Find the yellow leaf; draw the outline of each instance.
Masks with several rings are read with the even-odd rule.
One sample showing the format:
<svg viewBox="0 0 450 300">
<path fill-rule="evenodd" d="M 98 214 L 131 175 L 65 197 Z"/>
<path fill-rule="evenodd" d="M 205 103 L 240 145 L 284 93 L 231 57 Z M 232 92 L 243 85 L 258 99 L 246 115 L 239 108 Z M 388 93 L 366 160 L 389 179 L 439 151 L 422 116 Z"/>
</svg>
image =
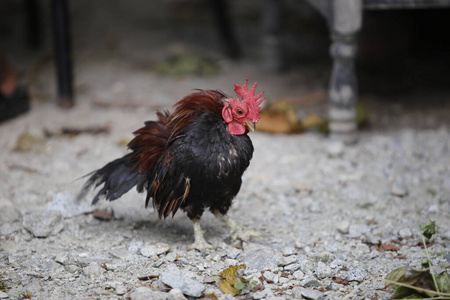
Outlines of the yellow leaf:
<svg viewBox="0 0 450 300">
<path fill-rule="evenodd" d="M 222 292 L 228 294 L 232 294 L 230 295 L 234 296 L 240 293 L 241 291 L 241 290 L 234 288 L 228 281 L 224 279 L 219 283 L 219 287 Z"/>
<path fill-rule="evenodd" d="M 215 293 L 209 293 L 211 294 L 206 294 L 206 296 L 213 300 L 218 300 L 217 295 L 216 297 Z"/>
<path fill-rule="evenodd" d="M 324 119 L 317 115 L 318 114 L 310 113 L 301 121 L 302 128 L 307 129 L 315 128 L 319 128 L 325 123 Z"/>
<path fill-rule="evenodd" d="M 22 133 L 17 139 L 16 144 L 13 150 L 13 151 L 20 152 L 26 152 L 30 151 L 37 145 L 41 145 L 45 143 L 45 138 L 28 133 Z"/>
<path fill-rule="evenodd" d="M 120 146 L 127 146 L 130 141 L 130 139 L 128 138 L 122 137 L 124 138 L 120 138 L 117 143 Z"/>
<path fill-rule="evenodd" d="M 232 285 L 233 285 L 238 282 L 237 278 L 236 277 L 236 273 L 238 269 L 243 269 L 246 267 L 243 263 L 242 265 L 236 266 L 231 266 L 219 273 L 218 276 L 222 277 Z"/>
<path fill-rule="evenodd" d="M 241 264 L 243 265 L 235 266 L 231 266 L 219 273 L 218 276 L 224 278 L 219 284 L 219 286 L 220 290 L 224 293 L 230 294 L 234 296 L 240 293 L 241 290 L 235 288 L 234 285 L 239 282 L 237 278 L 236 277 L 236 273 L 238 269 L 243 269 L 246 267 L 245 264 Z"/>
</svg>

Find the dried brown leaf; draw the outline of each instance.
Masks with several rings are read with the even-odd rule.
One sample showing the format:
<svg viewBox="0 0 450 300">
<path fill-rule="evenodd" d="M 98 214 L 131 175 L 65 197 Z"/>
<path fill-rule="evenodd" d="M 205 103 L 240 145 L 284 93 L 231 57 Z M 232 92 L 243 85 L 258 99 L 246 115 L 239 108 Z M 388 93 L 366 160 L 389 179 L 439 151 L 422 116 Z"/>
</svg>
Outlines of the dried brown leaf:
<svg viewBox="0 0 450 300">
<path fill-rule="evenodd" d="M 93 126 L 84 128 L 67 127 L 63 127 L 59 129 L 55 130 L 52 130 L 44 129 L 45 135 L 48 137 L 53 137 L 66 136 L 71 137 L 76 136 L 80 134 L 94 134 L 92 135 L 101 134 L 106 134 L 110 132 L 110 127 L 108 126 Z"/>
<path fill-rule="evenodd" d="M 339 284 L 348 285 L 349 283 L 348 279 L 347 278 L 337 277 L 338 276 L 332 278 L 334 282 L 338 283 Z"/>
<path fill-rule="evenodd" d="M 114 213 L 113 209 L 97 209 L 92 212 L 92 216 L 97 219 L 103 221 L 109 221 L 113 219 L 114 217 Z"/>
<path fill-rule="evenodd" d="M 397 246 L 393 244 L 381 244 L 381 242 L 380 242 L 377 247 L 377 250 L 380 251 L 398 251 L 400 248 Z"/>
</svg>

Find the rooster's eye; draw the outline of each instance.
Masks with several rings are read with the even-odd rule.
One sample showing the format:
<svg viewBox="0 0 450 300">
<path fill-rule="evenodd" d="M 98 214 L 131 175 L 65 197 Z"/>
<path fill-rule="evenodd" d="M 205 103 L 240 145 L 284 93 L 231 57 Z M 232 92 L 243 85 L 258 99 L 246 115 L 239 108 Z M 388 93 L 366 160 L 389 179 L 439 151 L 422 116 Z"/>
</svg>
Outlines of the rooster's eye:
<svg viewBox="0 0 450 300">
<path fill-rule="evenodd" d="M 237 109 L 236 110 L 236 111 L 238 115 L 242 115 L 245 113 L 239 108 Z"/>
</svg>

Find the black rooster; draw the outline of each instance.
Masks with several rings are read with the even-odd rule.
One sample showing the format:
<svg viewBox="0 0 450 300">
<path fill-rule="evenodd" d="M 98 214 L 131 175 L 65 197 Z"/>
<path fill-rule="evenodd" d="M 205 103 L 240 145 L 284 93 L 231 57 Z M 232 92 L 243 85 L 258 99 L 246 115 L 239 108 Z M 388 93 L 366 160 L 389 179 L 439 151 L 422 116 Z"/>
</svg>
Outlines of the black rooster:
<svg viewBox="0 0 450 300">
<path fill-rule="evenodd" d="M 103 185 L 92 201 L 93 205 L 101 198 L 111 201 L 116 200 L 136 185 L 138 192 L 147 191 L 145 206 L 147 207 L 151 198 L 160 218 L 165 218 L 171 214 L 174 215 L 180 207 L 194 223 L 195 241 L 191 248 L 202 250 L 211 247 L 204 239 L 199 221 L 205 209 L 209 208 L 211 212 L 225 222 L 236 237 L 239 230 L 234 221 L 225 216 L 241 186 L 241 176 L 248 166 L 253 154 L 253 145 L 247 133 L 254 130 L 254 125 L 259 119 L 260 104 L 265 98 L 260 99 L 263 92 L 255 96 L 256 82 L 249 91 L 247 79 L 243 87 L 235 84 L 235 92 L 240 96 L 232 98 L 216 90 L 200 90 L 185 97 L 175 104 L 173 112 L 157 112 L 158 120 L 145 122 L 145 126 L 134 132 L 135 138 L 127 145 L 132 152 L 107 164 L 102 168 L 88 174 L 89 178 L 79 194 L 79 198 L 83 197 L 92 185 L 96 187 Z"/>
</svg>

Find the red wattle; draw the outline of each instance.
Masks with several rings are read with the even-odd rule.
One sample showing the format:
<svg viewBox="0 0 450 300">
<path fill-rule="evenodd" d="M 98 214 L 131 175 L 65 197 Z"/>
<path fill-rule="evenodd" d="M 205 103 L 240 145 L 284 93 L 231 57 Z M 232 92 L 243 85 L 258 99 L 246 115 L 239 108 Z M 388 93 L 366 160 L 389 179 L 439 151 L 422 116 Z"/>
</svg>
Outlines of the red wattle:
<svg viewBox="0 0 450 300">
<path fill-rule="evenodd" d="M 245 125 L 236 121 L 232 121 L 232 122 L 228 124 L 229 133 L 232 135 L 241 135 L 245 133 L 246 133 L 246 129 Z"/>
</svg>

